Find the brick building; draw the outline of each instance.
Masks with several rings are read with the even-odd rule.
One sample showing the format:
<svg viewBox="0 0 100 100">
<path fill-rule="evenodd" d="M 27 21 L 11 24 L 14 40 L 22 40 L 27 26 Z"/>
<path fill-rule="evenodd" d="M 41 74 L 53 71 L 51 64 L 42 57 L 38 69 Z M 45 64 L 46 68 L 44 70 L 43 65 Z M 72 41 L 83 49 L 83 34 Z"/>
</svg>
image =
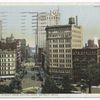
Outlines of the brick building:
<svg viewBox="0 0 100 100">
<path fill-rule="evenodd" d="M 87 68 L 89 64 L 95 64 L 100 62 L 100 49 L 88 49 L 90 48 L 86 49 L 88 48 L 84 48 L 82 49 L 74 49 L 72 50 L 72 54 L 73 68 L 73 76 L 74 82 L 76 82 L 80 81 L 81 77 L 81 73 L 82 69 L 86 68 L 86 66 Z"/>
</svg>

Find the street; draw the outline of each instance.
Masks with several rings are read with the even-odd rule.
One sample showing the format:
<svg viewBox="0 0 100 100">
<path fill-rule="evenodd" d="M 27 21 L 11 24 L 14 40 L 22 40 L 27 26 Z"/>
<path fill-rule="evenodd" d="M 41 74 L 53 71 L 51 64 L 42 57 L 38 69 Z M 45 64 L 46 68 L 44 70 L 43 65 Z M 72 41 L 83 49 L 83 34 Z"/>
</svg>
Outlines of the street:
<svg viewBox="0 0 100 100">
<path fill-rule="evenodd" d="M 31 66 L 26 66 L 26 69 L 24 70 L 27 70 L 27 74 L 25 74 L 22 80 L 22 89 L 26 89 L 32 87 L 36 88 L 36 87 L 40 88 L 41 86 L 41 81 L 38 81 L 37 78 L 35 71 L 33 71 L 31 70 Z M 31 78 L 34 77 L 34 79 Z"/>
</svg>

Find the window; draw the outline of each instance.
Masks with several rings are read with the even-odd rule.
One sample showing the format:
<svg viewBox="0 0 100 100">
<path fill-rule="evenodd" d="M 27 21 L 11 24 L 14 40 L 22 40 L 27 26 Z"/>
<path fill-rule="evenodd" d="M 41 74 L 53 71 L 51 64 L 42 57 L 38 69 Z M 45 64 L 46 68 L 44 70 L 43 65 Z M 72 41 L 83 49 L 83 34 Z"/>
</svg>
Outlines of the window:
<svg viewBox="0 0 100 100">
<path fill-rule="evenodd" d="M 6 62 L 6 59 L 3 60 Z"/>
<path fill-rule="evenodd" d="M 59 43 L 64 43 L 64 41 L 65 40 L 61 39 L 60 38 Z"/>
<path fill-rule="evenodd" d="M 64 52 L 64 49 L 59 49 L 59 52 Z"/>
<path fill-rule="evenodd" d="M 49 42 L 50 44 L 52 40 L 49 40 Z"/>
<path fill-rule="evenodd" d="M 71 39 L 66 39 L 65 41 L 66 43 L 71 42 Z"/>
<path fill-rule="evenodd" d="M 64 63 L 64 59 L 60 59 L 59 61 L 60 63 Z"/>
<path fill-rule="evenodd" d="M 52 52 L 51 48 L 49 51 L 50 52 Z"/>
<path fill-rule="evenodd" d="M 53 57 L 58 57 L 58 55 L 56 54 L 54 54 Z"/>
<path fill-rule="evenodd" d="M 67 63 L 71 63 L 71 59 L 67 59 L 66 62 Z"/>
<path fill-rule="evenodd" d="M 64 67 L 64 64 L 60 64 L 60 67 Z"/>
<path fill-rule="evenodd" d="M 10 61 L 10 59 L 7 60 Z"/>
<path fill-rule="evenodd" d="M 71 44 L 66 44 L 66 47 L 71 47 Z"/>
<path fill-rule="evenodd" d="M 71 50 L 70 49 L 66 49 L 66 53 L 71 53 Z"/>
<path fill-rule="evenodd" d="M 6 63 L 4 63 L 4 66 L 6 66 Z"/>
<path fill-rule="evenodd" d="M 71 58 L 71 56 L 72 55 L 68 54 L 67 53 L 66 58 Z"/>
<path fill-rule="evenodd" d="M 55 63 L 58 63 L 58 59 L 53 59 L 54 64 Z"/>
<path fill-rule="evenodd" d="M 57 45 L 53 45 L 53 47 L 57 48 L 59 46 Z"/>
<path fill-rule="evenodd" d="M 14 57 L 14 54 L 12 54 L 12 57 Z"/>
<path fill-rule="evenodd" d="M 64 44 L 60 44 L 59 47 L 62 48 L 64 47 Z"/>
<path fill-rule="evenodd" d="M 8 63 L 8 66 L 10 66 L 10 63 Z"/>
<path fill-rule="evenodd" d="M 59 41 L 56 39 L 52 41 L 55 43 L 57 43 Z"/>
<path fill-rule="evenodd" d="M 64 58 L 64 54 L 60 54 L 59 57 Z"/>
<path fill-rule="evenodd" d="M 3 59 L 0 60 L 3 62 Z"/>
<path fill-rule="evenodd" d="M 58 49 L 54 49 L 53 52 L 58 52 Z"/>
<path fill-rule="evenodd" d="M 51 45 L 48 46 L 51 47 Z"/>
</svg>

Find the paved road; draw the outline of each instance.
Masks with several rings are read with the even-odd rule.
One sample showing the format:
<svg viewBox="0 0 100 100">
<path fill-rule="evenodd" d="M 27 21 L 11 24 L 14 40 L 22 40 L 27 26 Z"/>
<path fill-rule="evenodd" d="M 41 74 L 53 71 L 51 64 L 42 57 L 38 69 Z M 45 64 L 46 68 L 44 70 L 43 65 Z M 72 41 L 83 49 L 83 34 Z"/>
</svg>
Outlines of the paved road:
<svg viewBox="0 0 100 100">
<path fill-rule="evenodd" d="M 27 66 L 29 67 L 26 67 L 27 73 L 22 80 L 22 88 L 25 88 L 34 87 L 32 86 L 37 87 L 41 87 L 41 82 L 36 80 L 37 79 L 33 80 L 31 78 L 34 74 L 36 76 L 34 72 L 35 71 L 31 71 L 31 67 Z"/>
</svg>

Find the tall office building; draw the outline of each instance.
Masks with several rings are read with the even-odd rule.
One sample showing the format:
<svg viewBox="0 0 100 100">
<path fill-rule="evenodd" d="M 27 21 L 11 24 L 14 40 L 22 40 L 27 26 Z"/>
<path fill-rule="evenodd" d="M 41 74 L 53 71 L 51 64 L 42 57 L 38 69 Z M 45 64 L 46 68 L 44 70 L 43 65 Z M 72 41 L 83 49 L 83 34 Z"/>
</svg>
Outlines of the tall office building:
<svg viewBox="0 0 100 100">
<path fill-rule="evenodd" d="M 42 54 L 41 50 L 43 50 L 43 52 L 46 47 L 46 31 L 45 30 L 46 26 L 59 25 L 60 23 L 60 16 L 59 9 L 56 10 L 51 11 L 48 13 L 49 12 L 44 12 L 38 13 L 38 26 L 37 39 L 36 37 L 37 41 L 37 44 L 36 42 L 37 46 L 37 49 L 36 49 L 38 57 L 36 58 L 38 58 L 38 62 L 42 61 Z"/>
<path fill-rule="evenodd" d="M 75 48 L 80 48 L 84 47 L 81 45 L 83 44 L 82 37 L 82 33 L 81 26 L 78 26 L 78 24 L 75 24 L 75 19 L 73 18 L 69 18 L 69 24 L 67 25 L 63 25 L 47 26 L 46 29 L 46 35 L 47 33 L 46 40 L 46 65 L 48 72 L 52 78 L 57 79 L 62 79 L 62 76 L 68 74 L 71 78 L 72 74 L 72 67 L 73 69 L 72 62 L 72 49 Z"/>
<path fill-rule="evenodd" d="M 46 34 L 45 29 L 47 25 L 50 26 L 55 25 L 59 25 L 60 23 L 60 16 L 59 9 L 51 11 L 48 13 L 49 12 L 44 12 L 38 13 L 38 48 L 45 48 L 46 46 Z"/>
</svg>

